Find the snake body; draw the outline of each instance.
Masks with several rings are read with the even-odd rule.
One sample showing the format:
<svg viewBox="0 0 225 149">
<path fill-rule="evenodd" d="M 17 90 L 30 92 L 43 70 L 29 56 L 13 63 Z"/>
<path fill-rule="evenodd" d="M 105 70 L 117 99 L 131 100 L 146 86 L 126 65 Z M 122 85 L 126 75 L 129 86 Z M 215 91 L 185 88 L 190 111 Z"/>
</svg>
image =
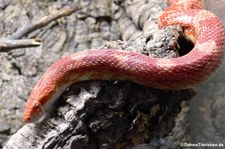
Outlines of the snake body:
<svg viewBox="0 0 225 149">
<path fill-rule="evenodd" d="M 159 19 L 159 28 L 171 25 L 181 25 L 187 35 L 194 43 L 194 47 L 191 52 L 181 57 L 169 59 L 165 59 L 155 58 L 132 52 L 125 51 L 117 49 L 111 49 L 93 50 L 81 52 L 62 58 L 50 66 L 35 86 L 31 93 L 29 98 L 26 104 L 26 108 L 23 117 L 23 122 L 32 122 L 38 119 L 42 114 L 62 93 L 66 88 L 74 83 L 86 80 L 129 80 L 146 86 L 163 89 L 171 89 L 173 90 L 189 88 L 197 86 L 214 74 L 221 64 L 223 60 L 224 53 L 223 49 L 224 41 L 224 28 L 219 18 L 213 14 L 207 11 L 202 9 L 204 6 L 203 0 L 167 0 L 172 5 L 162 13 Z"/>
</svg>

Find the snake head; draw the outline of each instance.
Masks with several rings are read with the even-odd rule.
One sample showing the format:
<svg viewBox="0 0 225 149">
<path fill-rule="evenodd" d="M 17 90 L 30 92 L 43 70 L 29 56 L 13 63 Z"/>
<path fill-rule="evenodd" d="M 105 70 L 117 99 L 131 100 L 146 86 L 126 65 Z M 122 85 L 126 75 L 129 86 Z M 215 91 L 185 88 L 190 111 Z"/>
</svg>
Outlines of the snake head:
<svg viewBox="0 0 225 149">
<path fill-rule="evenodd" d="M 39 102 L 35 100 L 29 99 L 27 103 L 26 104 L 26 109 L 23 115 L 23 121 L 26 123 L 30 123 L 35 121 L 40 118 L 43 112 L 42 106 Z"/>
<path fill-rule="evenodd" d="M 26 104 L 25 110 L 23 116 L 23 120 L 25 123 L 29 123 L 34 122 L 40 119 L 44 113 L 49 112 L 49 108 L 51 111 L 51 108 L 56 100 L 57 100 L 66 89 L 68 87 L 71 85 L 70 83 L 66 84 L 62 84 L 59 86 L 55 85 L 55 78 L 57 77 L 51 77 L 51 74 L 53 73 L 45 73 L 48 75 L 50 74 L 50 77 L 43 76 L 35 86 L 33 90 L 32 90 L 29 98 Z"/>
</svg>

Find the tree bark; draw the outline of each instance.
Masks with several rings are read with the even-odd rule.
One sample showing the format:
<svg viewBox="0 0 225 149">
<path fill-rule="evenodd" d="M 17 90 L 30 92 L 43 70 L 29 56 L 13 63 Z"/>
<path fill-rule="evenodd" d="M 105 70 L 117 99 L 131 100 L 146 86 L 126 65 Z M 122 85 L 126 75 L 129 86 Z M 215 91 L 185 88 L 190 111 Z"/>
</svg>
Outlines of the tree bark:
<svg viewBox="0 0 225 149">
<path fill-rule="evenodd" d="M 194 89 L 175 91 L 162 90 L 149 88 L 127 81 L 88 81 L 75 84 L 68 89 L 60 98 L 54 107 L 44 115 L 43 120 L 37 123 L 24 125 L 19 131 L 12 136 L 5 146 L 4 149 L 17 148 L 87 148 L 93 149 L 98 148 L 103 148 L 107 149 L 114 148 L 141 148 L 140 144 L 149 143 L 156 138 L 161 138 L 167 136 L 174 126 L 176 117 L 181 110 L 182 102 L 190 99 L 196 94 Z M 35 82 L 40 75 L 50 63 L 60 57 L 80 49 L 99 47 L 99 49 L 110 47 L 124 50 L 140 52 L 140 53 L 156 57 L 165 58 L 177 57 L 180 53 L 179 49 L 184 42 L 180 26 L 166 28 L 161 30 L 157 29 L 157 18 L 166 6 L 163 0 L 157 1 L 144 1 L 140 0 L 130 1 L 95 1 L 90 1 L 82 2 L 82 9 L 76 12 L 76 20 L 71 15 L 67 18 L 63 27 L 66 31 L 66 34 L 53 27 L 61 24 L 50 23 L 43 31 L 27 35 L 30 36 L 42 36 L 44 42 L 52 41 L 51 49 L 55 52 L 51 56 L 45 51 L 39 58 L 38 63 L 41 64 L 45 63 L 44 68 L 37 66 L 37 73 L 32 72 L 30 76 L 28 69 L 24 71 L 24 67 L 15 62 L 15 66 L 19 66 L 19 75 L 29 76 L 31 82 Z M 60 38 L 53 32 L 62 32 Z M 30 83 L 28 91 L 31 90 L 34 83 Z M 110 41 L 108 40 L 118 40 L 120 36 L 123 41 Z M 55 57 L 49 61 L 44 62 L 50 57 Z M 67 47 L 66 52 L 60 49 Z M 25 98 L 28 94 L 27 91 L 23 95 Z M 49 47 L 47 43 L 43 48 Z M 53 35 L 59 38 L 55 40 Z M 103 44 L 107 40 L 110 42 Z M 56 54 L 62 54 L 57 57 Z M 88 24 L 86 29 L 85 23 Z M 29 67 L 33 68 L 34 64 Z M 24 55 L 23 60 L 26 59 Z"/>
</svg>

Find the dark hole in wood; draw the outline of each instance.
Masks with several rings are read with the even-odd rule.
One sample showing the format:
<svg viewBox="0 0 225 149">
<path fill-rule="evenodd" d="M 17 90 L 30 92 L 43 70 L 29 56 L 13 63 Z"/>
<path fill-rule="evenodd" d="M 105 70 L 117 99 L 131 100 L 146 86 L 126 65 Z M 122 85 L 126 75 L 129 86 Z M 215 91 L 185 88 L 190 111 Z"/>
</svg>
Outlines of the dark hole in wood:
<svg viewBox="0 0 225 149">
<path fill-rule="evenodd" d="M 182 37 L 178 38 L 178 43 L 180 47 L 180 50 L 178 52 L 180 56 L 183 56 L 190 52 L 193 48 L 194 46 L 193 42 L 189 40 L 186 38 L 184 37 L 186 36 L 180 36 Z"/>
</svg>

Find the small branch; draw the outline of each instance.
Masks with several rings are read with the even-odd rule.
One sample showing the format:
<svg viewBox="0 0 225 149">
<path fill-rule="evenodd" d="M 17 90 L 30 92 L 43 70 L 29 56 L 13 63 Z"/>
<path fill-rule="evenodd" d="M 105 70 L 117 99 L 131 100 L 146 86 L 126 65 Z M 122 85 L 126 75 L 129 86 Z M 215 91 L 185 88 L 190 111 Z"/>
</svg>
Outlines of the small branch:
<svg viewBox="0 0 225 149">
<path fill-rule="evenodd" d="M 47 16 L 45 16 L 40 19 L 36 22 L 29 24 L 25 26 L 20 29 L 15 33 L 8 38 L 12 39 L 19 39 L 27 35 L 33 31 L 37 29 L 41 28 L 45 26 L 52 21 L 56 20 L 62 17 L 67 16 L 71 14 L 78 9 L 79 9 L 79 1 L 75 2 L 72 6 L 68 6 L 63 8 L 62 9 L 55 12 Z"/>
<path fill-rule="evenodd" d="M 0 39 L 0 52 L 7 52 L 13 49 L 21 48 L 32 47 L 36 47 L 41 45 L 41 39 L 21 39 L 17 40 L 5 39 L 7 38 L 3 39 L 4 38 Z"/>
<path fill-rule="evenodd" d="M 26 36 L 30 33 L 45 26 L 52 21 L 56 20 L 62 17 L 67 16 L 71 14 L 80 8 L 79 1 L 79 0 L 78 1 L 73 4 L 73 5 L 65 7 L 47 16 L 42 17 L 42 18 L 35 22 L 24 26 L 16 32 L 10 36 L 5 38 L 0 38 L 0 52 L 7 52 L 13 49 L 29 47 L 35 47 L 41 45 L 41 40 L 39 39 L 20 39 Z"/>
</svg>

